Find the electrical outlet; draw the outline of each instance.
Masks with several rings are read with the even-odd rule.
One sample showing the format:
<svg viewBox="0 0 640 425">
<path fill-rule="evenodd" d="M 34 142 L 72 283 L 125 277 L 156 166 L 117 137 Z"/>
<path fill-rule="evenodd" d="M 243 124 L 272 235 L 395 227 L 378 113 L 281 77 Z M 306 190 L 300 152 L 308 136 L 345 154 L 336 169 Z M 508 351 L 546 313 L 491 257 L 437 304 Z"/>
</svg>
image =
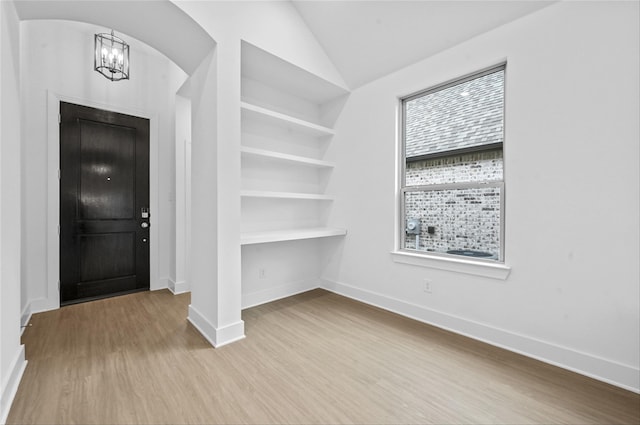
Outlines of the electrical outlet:
<svg viewBox="0 0 640 425">
<path fill-rule="evenodd" d="M 428 280 L 429 279 L 424 279 L 424 292 L 427 293 L 432 293 L 432 281 Z"/>
<path fill-rule="evenodd" d="M 266 269 L 262 268 L 260 268 L 259 271 L 259 278 L 261 279 L 265 279 L 266 277 Z"/>
</svg>

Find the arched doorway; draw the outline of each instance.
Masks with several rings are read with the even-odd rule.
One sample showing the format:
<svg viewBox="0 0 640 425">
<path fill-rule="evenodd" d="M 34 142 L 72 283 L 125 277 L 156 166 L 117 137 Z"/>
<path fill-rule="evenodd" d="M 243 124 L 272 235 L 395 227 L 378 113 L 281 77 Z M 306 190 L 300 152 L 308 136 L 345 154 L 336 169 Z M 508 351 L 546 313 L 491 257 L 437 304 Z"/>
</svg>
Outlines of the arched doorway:
<svg viewBox="0 0 640 425">
<path fill-rule="evenodd" d="M 215 46 L 213 39 L 196 23 L 179 8 L 169 1 L 149 2 L 117 2 L 48 1 L 44 2 L 15 2 L 20 20 L 68 20 L 96 24 L 141 41 L 158 50 L 190 76 L 204 56 L 208 55 Z M 46 287 L 40 297 L 32 301 L 31 312 L 42 311 L 58 307 L 59 246 L 58 239 L 59 205 L 55 202 L 59 197 L 57 178 L 59 159 L 55 150 L 49 149 L 47 163 L 46 248 Z M 49 91 L 47 112 L 48 116 L 47 137 L 52 136 L 47 145 L 56 147 L 57 123 L 56 109 L 61 101 L 72 101 L 88 106 L 101 107 L 118 112 L 142 115 L 146 113 L 136 114 L 136 108 L 128 108 L 118 104 L 108 105 L 106 100 L 101 100 L 97 104 L 88 99 L 64 92 Z M 158 266 L 164 259 L 159 258 L 158 249 L 151 249 L 151 260 L 152 289 L 165 286 L 167 282 L 159 282 L 164 276 L 157 273 Z M 152 167 L 151 176 L 151 196 L 158 198 L 160 189 L 166 181 L 166 177 L 160 171 L 159 163 Z M 152 226 L 152 243 L 158 241 L 157 226 Z M 164 118 L 156 114 L 148 117 L 156 123 Z M 161 132 L 152 125 L 152 138 Z M 155 156 L 163 156 L 156 151 Z M 171 191 L 163 188 L 163 193 Z M 92 72 L 87 66 L 87 73 Z"/>
</svg>

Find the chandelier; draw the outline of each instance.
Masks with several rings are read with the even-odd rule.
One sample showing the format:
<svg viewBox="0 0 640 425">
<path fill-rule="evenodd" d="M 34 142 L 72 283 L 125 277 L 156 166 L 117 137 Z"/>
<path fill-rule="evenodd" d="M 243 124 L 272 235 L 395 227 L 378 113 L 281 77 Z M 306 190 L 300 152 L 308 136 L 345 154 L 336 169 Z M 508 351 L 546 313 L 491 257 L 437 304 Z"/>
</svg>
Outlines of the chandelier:
<svg viewBox="0 0 640 425">
<path fill-rule="evenodd" d="M 117 81 L 125 79 L 129 79 L 129 45 L 120 38 L 115 36 L 112 29 L 111 34 L 103 33 L 95 34 L 94 43 L 94 69 L 108 79 L 112 81 Z"/>
</svg>

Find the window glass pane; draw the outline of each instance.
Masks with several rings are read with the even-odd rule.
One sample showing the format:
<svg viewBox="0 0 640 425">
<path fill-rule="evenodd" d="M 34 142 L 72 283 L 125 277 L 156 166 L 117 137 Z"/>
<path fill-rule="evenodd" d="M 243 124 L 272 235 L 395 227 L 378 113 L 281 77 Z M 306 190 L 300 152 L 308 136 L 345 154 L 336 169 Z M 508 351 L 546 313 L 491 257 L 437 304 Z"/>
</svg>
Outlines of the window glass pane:
<svg viewBox="0 0 640 425">
<path fill-rule="evenodd" d="M 405 235 L 404 248 L 413 250 L 434 252 L 500 260 L 500 247 L 501 219 L 500 214 L 501 186 L 476 188 L 449 189 L 406 192 L 404 205 L 407 224 Z M 419 220 L 419 229 L 410 230 L 410 220 Z"/>
<path fill-rule="evenodd" d="M 404 228 L 403 248 L 423 252 L 431 252 L 501 261 L 502 226 L 501 207 L 503 201 L 504 83 L 505 67 L 500 67 L 467 79 L 410 97 L 403 101 L 404 169 Z"/>
<path fill-rule="evenodd" d="M 408 162 L 413 158 L 461 149 L 465 149 L 503 142 L 503 124 L 504 70 L 500 70 L 493 73 L 470 80 L 453 86 L 429 93 L 417 98 L 405 101 L 405 156 Z"/>
<path fill-rule="evenodd" d="M 501 149 L 476 152 L 437 158 L 425 159 L 418 161 L 406 162 L 406 186 L 411 186 L 437 184 L 444 184 L 466 182 L 503 181 L 503 158 Z"/>
</svg>

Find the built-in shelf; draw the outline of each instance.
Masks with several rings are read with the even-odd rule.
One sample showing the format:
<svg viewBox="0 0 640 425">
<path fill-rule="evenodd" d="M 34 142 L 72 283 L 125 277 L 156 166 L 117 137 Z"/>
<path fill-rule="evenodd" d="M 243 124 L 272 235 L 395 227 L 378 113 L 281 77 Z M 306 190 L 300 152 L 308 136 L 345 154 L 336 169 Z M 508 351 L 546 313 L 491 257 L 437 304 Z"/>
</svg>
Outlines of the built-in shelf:
<svg viewBox="0 0 640 425">
<path fill-rule="evenodd" d="M 312 239 L 346 235 L 346 229 L 334 228 L 314 228 L 298 229 L 271 231 L 249 232 L 245 232 L 241 234 L 241 245 L 287 241 L 290 241 L 306 239 Z"/>
<path fill-rule="evenodd" d="M 333 168 L 334 164 L 327 161 L 304 157 L 277 152 L 261 149 L 243 146 L 241 149 L 241 153 L 245 156 L 251 156 L 265 158 L 285 162 L 299 164 L 307 166 L 322 168 Z"/>
<path fill-rule="evenodd" d="M 283 92 L 302 98 L 317 104 L 324 104 L 349 93 L 344 82 L 331 82 L 321 77 L 257 47 L 246 41 L 242 41 L 242 49 L 241 62 L 242 76 L 267 83 L 272 87 Z"/>
<path fill-rule="evenodd" d="M 337 76 L 314 74 L 269 52 L 243 41 L 241 45 L 241 85 L 240 98 L 242 141 L 240 148 L 242 173 L 242 228 L 253 230 L 241 233 L 241 245 L 248 245 L 344 236 L 348 232 L 344 229 L 325 227 L 334 197 L 324 194 L 336 164 L 324 159 L 335 133 L 333 128 L 346 102 L 349 92 Z M 258 256 L 261 264 L 273 255 L 268 250 L 290 249 L 289 244 L 257 250 L 245 249 L 242 256 L 249 261 Z M 267 230 L 284 227 L 286 230 Z"/>
<path fill-rule="evenodd" d="M 242 120 L 251 120 L 272 125 L 282 126 L 296 132 L 316 137 L 326 136 L 330 136 L 334 135 L 334 131 L 330 128 L 297 118 L 259 106 L 246 102 L 241 102 Z"/>
<path fill-rule="evenodd" d="M 242 197 L 264 198 L 287 199 L 314 200 L 328 201 L 332 201 L 334 199 L 332 197 L 322 194 L 299 193 L 297 192 L 277 192 L 269 191 L 249 190 L 245 190 L 240 192 Z"/>
</svg>

